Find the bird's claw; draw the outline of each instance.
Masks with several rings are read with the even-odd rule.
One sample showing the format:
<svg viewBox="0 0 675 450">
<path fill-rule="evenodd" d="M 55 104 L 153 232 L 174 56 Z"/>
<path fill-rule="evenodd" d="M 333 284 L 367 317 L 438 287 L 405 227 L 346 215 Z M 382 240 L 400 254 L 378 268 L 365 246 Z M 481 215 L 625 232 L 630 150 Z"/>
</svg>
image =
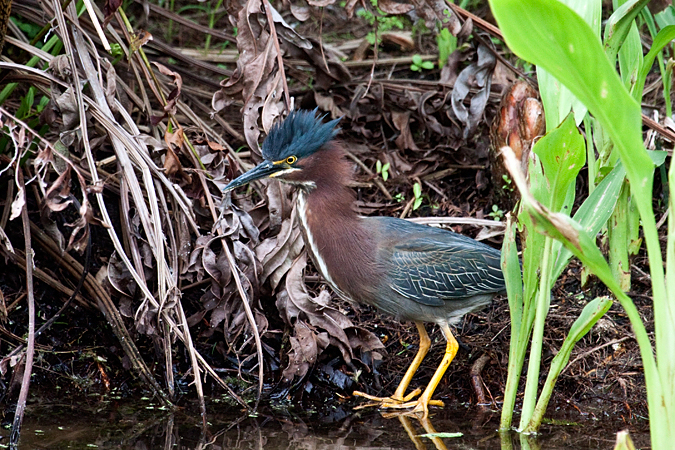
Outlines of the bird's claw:
<svg viewBox="0 0 675 450">
<path fill-rule="evenodd" d="M 414 401 L 410 401 L 415 397 L 421 393 L 421 389 L 416 389 L 409 394 L 402 398 L 386 397 L 377 397 L 361 392 L 355 390 L 353 394 L 372 401 L 368 403 L 357 407 L 354 409 L 362 409 L 370 407 L 377 407 L 383 409 L 387 409 L 410 410 L 387 413 L 387 415 L 393 416 L 402 415 L 419 416 L 425 418 L 428 416 L 428 405 L 444 407 L 444 403 L 439 400 L 430 400 L 426 403 L 421 399 Z"/>
<path fill-rule="evenodd" d="M 397 398 L 396 396 L 386 397 L 381 397 L 373 396 L 364 392 L 356 391 L 353 392 L 353 395 L 365 398 L 372 401 L 372 403 L 365 406 L 379 406 L 383 408 L 391 408 L 396 407 L 395 405 L 403 404 L 408 402 L 421 393 L 421 389 L 418 388 L 413 391 L 404 397 Z"/>
</svg>

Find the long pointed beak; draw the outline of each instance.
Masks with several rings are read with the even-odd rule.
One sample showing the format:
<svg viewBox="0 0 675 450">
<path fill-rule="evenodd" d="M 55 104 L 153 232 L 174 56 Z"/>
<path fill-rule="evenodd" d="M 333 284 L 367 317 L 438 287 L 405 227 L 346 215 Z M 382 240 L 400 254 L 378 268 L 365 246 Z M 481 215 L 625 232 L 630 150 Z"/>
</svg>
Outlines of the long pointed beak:
<svg viewBox="0 0 675 450">
<path fill-rule="evenodd" d="M 256 180 L 273 177 L 277 173 L 286 169 L 287 168 L 280 164 L 276 165 L 270 161 L 264 161 L 252 169 L 233 180 L 223 189 L 223 192 L 227 192 Z"/>
</svg>

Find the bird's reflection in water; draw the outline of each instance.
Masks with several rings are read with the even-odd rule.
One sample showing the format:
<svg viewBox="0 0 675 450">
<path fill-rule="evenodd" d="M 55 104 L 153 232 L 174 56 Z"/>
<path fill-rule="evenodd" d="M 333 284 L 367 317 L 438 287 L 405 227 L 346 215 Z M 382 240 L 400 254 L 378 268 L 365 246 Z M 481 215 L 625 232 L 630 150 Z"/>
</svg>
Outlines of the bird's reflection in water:
<svg viewBox="0 0 675 450">
<path fill-rule="evenodd" d="M 326 405 L 318 412 L 308 413 L 307 408 L 287 405 L 265 406 L 256 414 L 246 413 L 235 407 L 211 405 L 207 418 L 208 426 L 204 428 L 196 407 L 174 411 L 162 410 L 148 402 L 136 402 L 131 404 L 115 403 L 60 405 L 33 405 L 24 425 L 19 449 L 80 448 L 95 446 L 99 449 L 146 449 L 279 450 L 299 449 L 308 450 L 408 450 L 416 449 L 500 450 L 553 450 L 610 448 L 615 428 L 596 429 L 580 425 L 550 427 L 536 441 L 533 437 L 511 433 L 498 433 L 499 412 L 465 407 L 451 403 L 442 409 L 433 409 L 430 419 L 420 419 L 399 413 L 354 412 L 349 404 Z M 645 444 L 649 442 L 649 434 L 635 434 Z M 448 437 L 461 431 L 462 437 Z"/>
<path fill-rule="evenodd" d="M 410 418 L 404 415 L 397 415 L 399 421 L 400 421 L 409 437 L 415 446 L 417 450 L 427 449 L 421 438 L 417 433 Z M 434 428 L 429 418 L 419 418 L 419 422 L 422 426 L 434 445 L 439 450 L 448 450 L 442 439 L 438 436 L 438 432 Z"/>
</svg>

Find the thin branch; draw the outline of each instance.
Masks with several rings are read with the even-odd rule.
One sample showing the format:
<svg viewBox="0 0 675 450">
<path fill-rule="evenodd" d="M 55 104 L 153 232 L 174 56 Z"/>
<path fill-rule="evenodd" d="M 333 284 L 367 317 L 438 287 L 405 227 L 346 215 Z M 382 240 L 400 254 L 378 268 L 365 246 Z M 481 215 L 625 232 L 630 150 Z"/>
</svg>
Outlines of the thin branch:
<svg viewBox="0 0 675 450">
<path fill-rule="evenodd" d="M 16 448 L 19 442 L 20 432 L 26 405 L 32 371 L 34 355 L 35 337 L 35 305 L 33 279 L 33 254 L 31 242 L 30 224 L 28 216 L 27 203 L 23 173 L 21 169 L 17 164 L 16 171 L 16 180 L 23 199 L 23 204 L 21 214 L 24 238 L 26 259 L 26 283 L 28 307 L 28 334 L 25 363 L 21 387 L 11 432 L 9 444 L 10 448 Z M 19 152 L 18 147 L 15 151 Z"/>
</svg>

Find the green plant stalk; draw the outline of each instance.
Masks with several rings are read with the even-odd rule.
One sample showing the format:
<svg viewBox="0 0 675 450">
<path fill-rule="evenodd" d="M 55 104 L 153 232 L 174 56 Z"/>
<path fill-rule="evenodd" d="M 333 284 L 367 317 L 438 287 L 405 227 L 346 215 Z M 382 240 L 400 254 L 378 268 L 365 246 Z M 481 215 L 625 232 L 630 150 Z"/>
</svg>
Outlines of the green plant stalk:
<svg viewBox="0 0 675 450">
<path fill-rule="evenodd" d="M 167 42 L 171 42 L 171 41 L 173 37 L 173 30 L 174 22 L 173 20 L 169 20 L 166 37 Z M 175 12 L 175 0 L 170 0 L 169 3 L 169 11 L 171 12 Z"/>
<path fill-rule="evenodd" d="M 664 64 L 663 54 L 660 50 L 657 55 L 657 59 L 663 84 L 663 94 L 665 102 L 667 116 L 672 118 L 672 106 L 670 100 L 670 89 L 672 84 L 668 74 L 668 71 Z M 651 35 L 653 40 L 658 34 L 652 14 L 648 8 L 644 8 L 641 12 L 643 18 Z M 640 91 L 640 97 L 642 94 Z"/>
<path fill-rule="evenodd" d="M 640 106 L 625 89 L 588 26 L 567 7 L 557 2 L 540 0 L 491 0 L 491 6 L 509 47 L 522 58 L 546 68 L 575 94 L 606 129 L 623 161 L 642 222 L 652 282 L 655 325 L 656 353 L 659 363 L 657 372 L 648 374 L 648 365 L 655 364 L 648 338 L 641 348 L 650 404 L 650 426 L 653 448 L 657 450 L 670 448 L 673 441 L 671 434 L 675 434 L 675 414 L 668 415 L 668 405 L 675 405 L 672 380 L 675 373 L 675 329 L 672 325 L 672 314 L 669 308 L 660 246 L 651 199 L 654 167 L 642 144 Z M 593 61 L 593 75 L 589 76 L 589 61 Z M 632 323 L 638 336 L 637 324 Z"/>
<path fill-rule="evenodd" d="M 536 433 L 540 428 L 543 418 L 545 412 L 556 382 L 561 372 L 568 362 L 572 351 L 577 342 L 590 331 L 590 330 L 612 305 L 612 301 L 607 298 L 597 298 L 585 306 L 581 314 L 576 320 L 572 326 L 562 346 L 553 360 L 532 417 L 528 425 L 523 431 L 526 433 Z"/>
<path fill-rule="evenodd" d="M 209 29 L 213 29 L 216 20 L 215 18 L 217 10 L 219 9 L 222 4 L 222 0 L 218 0 L 216 4 L 215 8 L 212 8 L 209 13 Z M 211 34 L 207 34 L 206 38 L 204 52 L 208 51 L 210 47 L 211 39 L 212 38 Z"/>
<path fill-rule="evenodd" d="M 673 404 L 667 402 L 659 372 L 662 367 L 657 367 L 650 340 L 640 315 L 632 300 L 621 290 L 601 252 L 596 245 L 595 234 L 589 234 L 574 220 L 562 214 L 551 213 L 540 205 L 529 191 L 527 184 L 515 158 L 511 152 L 511 166 L 515 171 L 510 169 L 513 180 L 521 193 L 525 210 L 532 216 L 532 220 L 536 223 L 537 231 L 562 242 L 565 247 L 582 261 L 610 289 L 622 306 L 629 319 L 639 346 L 646 380 L 652 442 L 652 447 L 656 450 L 670 449 L 675 435 L 672 435 L 675 428 L 668 426 L 672 419 L 667 413 Z M 675 279 L 670 281 L 675 289 Z M 551 220 L 555 216 L 555 223 Z"/>
<path fill-rule="evenodd" d="M 640 221 L 639 212 L 634 198 L 630 197 L 628 200 L 628 237 L 629 241 L 628 248 L 629 255 L 637 255 L 641 246 L 642 240 L 640 236 Z M 667 192 L 668 188 L 667 183 L 664 183 L 664 188 Z"/>
<path fill-rule="evenodd" d="M 500 450 L 513 450 L 513 444 L 511 435 L 510 431 L 502 429 L 499 430 L 500 446 Z"/>
<path fill-rule="evenodd" d="M 630 267 L 628 251 L 629 235 L 628 215 L 629 187 L 628 183 L 624 180 L 620 195 L 610 219 L 608 228 L 609 254 L 610 266 L 614 277 L 623 291 L 629 291 L 631 286 Z"/>
<path fill-rule="evenodd" d="M 589 195 L 594 191 L 597 175 L 597 169 L 593 139 L 591 120 L 589 114 L 586 114 L 584 118 L 584 126 L 586 138 L 588 177 Z"/>
<path fill-rule="evenodd" d="M 663 93 L 665 104 L 667 117 L 673 118 L 671 98 L 673 64 L 670 61 L 666 66 L 665 76 L 662 77 L 663 83 Z"/>
<path fill-rule="evenodd" d="M 535 436 L 525 434 L 521 434 L 519 437 L 520 447 L 521 445 L 521 450 L 541 450 L 541 446 Z"/>
<path fill-rule="evenodd" d="M 511 215 L 507 213 L 505 236 L 502 251 L 502 269 L 505 276 L 511 323 L 511 334 L 510 338 L 508 372 L 504 395 L 504 398 L 500 423 L 500 431 L 509 430 L 511 426 L 519 382 L 522 370 L 527 344 L 527 339 L 522 339 L 523 301 L 523 291 L 521 271 L 519 265 L 515 238 L 516 226 Z M 529 331 L 525 334 L 529 336 Z"/>
<path fill-rule="evenodd" d="M 668 296 L 665 302 L 667 309 L 667 316 L 661 319 L 664 323 L 670 323 L 669 331 L 671 335 L 675 334 L 674 328 L 672 324 L 675 323 L 675 313 L 673 310 L 675 303 L 675 219 L 673 215 L 675 211 L 675 198 L 673 190 L 675 190 L 675 164 L 672 164 L 672 158 L 668 176 L 668 181 L 671 191 L 668 200 L 670 215 L 668 219 L 668 236 L 666 246 L 666 268 L 667 272 L 666 283 L 666 291 Z M 670 395 L 669 399 L 673 400 L 672 386 L 673 380 L 672 359 L 675 359 L 672 350 L 670 354 L 671 362 L 670 370 L 663 370 L 662 377 L 662 383 L 669 383 Z M 673 409 L 675 406 L 672 401 L 669 403 L 665 403 L 664 408 L 669 410 L 669 421 L 665 425 L 673 425 L 675 413 Z M 675 430 L 670 429 L 672 433 L 671 438 L 675 439 Z M 659 358 L 659 370 L 663 361 Z"/>
<path fill-rule="evenodd" d="M 546 237 L 541 268 L 541 278 L 537 295 L 535 311 L 534 325 L 531 342 L 526 384 L 524 394 L 522 412 L 520 421 L 519 430 L 523 430 L 531 420 L 537 398 L 543 341 L 543 336 L 546 317 L 549 311 L 550 303 L 551 272 L 553 260 L 553 256 L 551 252 L 553 241 L 550 237 Z"/>
</svg>

